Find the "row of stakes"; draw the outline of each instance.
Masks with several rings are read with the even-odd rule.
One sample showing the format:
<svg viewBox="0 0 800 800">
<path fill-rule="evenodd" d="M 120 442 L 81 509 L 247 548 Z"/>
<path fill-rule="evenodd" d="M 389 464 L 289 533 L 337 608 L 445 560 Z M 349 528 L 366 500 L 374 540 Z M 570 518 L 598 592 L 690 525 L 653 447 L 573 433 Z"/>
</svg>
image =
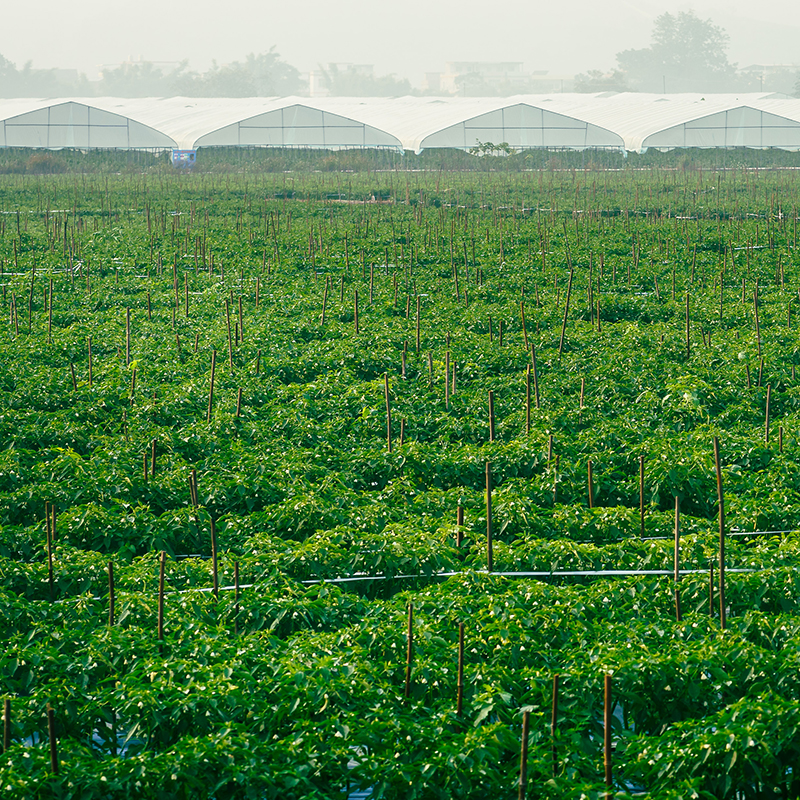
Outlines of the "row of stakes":
<svg viewBox="0 0 800 800">
<path fill-rule="evenodd" d="M 613 749 L 612 734 L 613 701 L 612 690 L 612 675 L 604 674 L 604 733 L 603 752 L 604 778 L 607 791 L 606 798 L 610 800 L 613 782 L 612 753 Z M 518 786 L 518 800 L 525 800 L 528 788 L 528 757 L 530 730 L 530 710 L 524 710 L 522 716 L 522 729 Z M 557 673 L 552 680 L 552 702 L 550 727 L 553 777 L 557 778 L 559 771 L 559 760 L 556 736 L 558 724 L 560 677 Z M 57 777 L 60 773 L 55 712 L 48 702 L 46 709 L 51 773 Z M 458 661 L 457 714 L 460 718 L 463 714 L 464 623 L 459 623 Z M 11 729 L 11 699 L 6 696 L 4 700 L 3 723 L 3 752 L 8 753 L 12 744 Z M 410 657 L 413 651 L 413 610 L 409 603 L 408 612 L 408 652 Z M 411 689 L 411 672 L 409 663 L 406 671 L 405 698 L 409 698 Z"/>
<path fill-rule="evenodd" d="M 724 506 L 718 438 L 714 437 L 714 448 L 718 493 L 720 537 L 719 566 L 719 599 L 721 628 L 725 628 L 724 562 Z M 612 783 L 612 703 L 612 677 L 606 673 L 604 680 L 604 760 L 605 782 L 610 794 Z M 519 780 L 519 798 L 525 798 L 527 790 L 527 767 L 530 718 L 529 711 L 523 711 Z M 53 543 L 56 527 L 56 505 L 48 503 L 46 507 L 48 563 L 48 575 L 52 600 L 54 593 L 53 556 Z M 160 553 L 158 603 L 158 632 L 159 650 L 163 653 L 166 552 Z M 409 603 L 404 698 L 410 698 L 412 686 L 413 640 L 413 606 Z M 492 490 L 491 464 L 486 464 L 487 538 L 487 566 L 489 572 L 493 571 L 491 494 Z M 553 755 L 553 774 L 557 776 L 559 764 L 555 737 L 558 719 L 559 675 L 553 677 L 553 698 L 551 724 Z M 457 716 L 463 715 L 464 623 L 459 625 L 458 652 Z M 57 775 L 59 770 L 54 709 L 48 704 L 47 715 L 52 773 Z M 216 531 L 213 517 L 210 522 L 214 597 L 218 599 L 219 595 Z M 108 562 L 109 596 L 109 625 L 115 623 L 115 592 L 113 562 Z M 6 751 L 11 743 L 11 700 L 7 697 L 4 702 L 4 723 L 3 744 Z M 238 618 L 240 585 L 239 578 L 239 562 L 234 563 L 235 619 Z M 676 497 L 675 512 L 675 528 L 676 584 L 678 576 L 677 558 L 679 535 L 679 501 Z M 190 492 L 193 505 L 198 506 L 196 472 L 192 471 L 190 479 Z M 710 607 L 713 612 L 713 570 L 712 566 L 709 588 Z M 677 618 L 681 617 L 679 598 L 676 585 L 675 600 Z M 458 512 L 459 535 L 463 520 L 463 507 Z"/>
</svg>

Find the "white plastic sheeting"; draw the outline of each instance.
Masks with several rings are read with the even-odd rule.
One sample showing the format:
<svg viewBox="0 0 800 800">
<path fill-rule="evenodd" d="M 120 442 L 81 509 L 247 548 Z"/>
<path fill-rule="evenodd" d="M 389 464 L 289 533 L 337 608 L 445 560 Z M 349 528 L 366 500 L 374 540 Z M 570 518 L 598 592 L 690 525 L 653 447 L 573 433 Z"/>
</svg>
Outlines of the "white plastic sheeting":
<svg viewBox="0 0 800 800">
<path fill-rule="evenodd" d="M 67 148 L 86 149 L 98 148 L 107 149 L 160 149 L 176 147 L 171 137 L 125 116 L 78 102 L 66 101 L 27 110 L 0 120 L 0 146 L 57 149 Z"/>
<path fill-rule="evenodd" d="M 213 146 L 255 146 L 320 148 L 329 149 L 356 148 L 401 148 L 401 142 L 394 136 L 379 129 L 341 115 L 300 104 L 295 104 L 256 115 L 223 127 L 199 137 L 194 143 L 194 147 Z"/>
<path fill-rule="evenodd" d="M 565 148 L 579 150 L 590 148 L 607 148 L 622 149 L 623 141 L 620 135 L 582 120 L 525 103 L 517 103 L 470 118 L 425 137 L 420 144 L 421 149 L 444 147 L 468 149 L 481 142 L 505 143 L 514 149 L 545 148 Z"/>
<path fill-rule="evenodd" d="M 0 146 L 102 148 L 131 149 L 218 146 L 253 146 L 339 149 L 380 147 L 418 151 L 438 147 L 473 148 L 478 142 L 507 143 L 513 148 L 623 149 L 640 152 L 649 148 L 668 149 L 679 147 L 744 147 L 800 150 L 800 101 L 763 92 L 737 95 L 602 93 L 598 94 L 561 94 L 496 98 L 412 97 L 390 98 L 73 98 L 54 100 L 0 100 Z"/>
<path fill-rule="evenodd" d="M 735 147 L 800 149 L 800 100 L 778 99 L 772 93 L 726 94 L 707 95 L 699 94 L 660 95 L 637 93 L 606 93 L 595 95 L 552 95 L 548 98 L 541 98 L 542 104 L 562 113 L 572 113 L 597 125 L 604 126 L 622 135 L 627 151 L 641 152 L 649 148 L 670 149 L 678 147 L 717 148 Z"/>
</svg>

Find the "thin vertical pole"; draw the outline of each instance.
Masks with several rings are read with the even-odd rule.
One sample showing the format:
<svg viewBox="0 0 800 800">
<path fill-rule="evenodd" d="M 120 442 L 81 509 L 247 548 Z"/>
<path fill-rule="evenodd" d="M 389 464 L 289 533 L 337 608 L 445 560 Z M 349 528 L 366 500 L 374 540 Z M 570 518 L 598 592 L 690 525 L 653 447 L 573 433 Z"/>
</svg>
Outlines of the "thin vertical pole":
<svg viewBox="0 0 800 800">
<path fill-rule="evenodd" d="M 714 450 L 717 484 L 719 516 L 719 598 L 720 626 L 723 631 L 726 627 L 725 594 L 725 525 L 723 488 L 719 444 L 718 437 L 714 436 Z"/>
<path fill-rule="evenodd" d="M 527 784 L 528 741 L 529 739 L 530 715 L 530 711 L 523 711 L 522 734 L 520 757 L 519 790 L 518 796 L 519 800 L 526 800 Z"/>
<path fill-rule="evenodd" d="M 408 605 L 407 624 L 407 642 L 406 665 L 404 697 L 409 699 L 411 691 L 411 678 L 413 654 L 413 606 L 410 602 Z"/>
<path fill-rule="evenodd" d="M 552 768 L 553 776 L 555 778 L 558 772 L 558 758 L 556 738 L 558 718 L 559 688 L 560 676 L 556 674 L 553 677 L 552 700 L 551 721 Z"/>
<path fill-rule="evenodd" d="M 644 539 L 645 533 L 645 493 L 644 489 L 645 463 L 645 455 L 639 455 L 639 483 L 640 505 L 640 538 Z"/>
<path fill-rule="evenodd" d="M 115 584 L 114 577 L 113 562 L 109 561 L 107 566 L 108 576 L 109 597 L 108 622 L 109 626 L 113 626 L 115 621 Z"/>
<path fill-rule="evenodd" d="M 568 316 L 571 292 L 573 280 L 574 271 L 571 267 L 568 283 L 563 320 L 559 347 L 558 358 L 560 363 L 563 350 Z"/>
<path fill-rule="evenodd" d="M 421 341 L 420 318 L 420 305 L 421 301 L 419 296 L 417 296 L 416 301 L 416 352 L 418 355 L 420 351 Z"/>
<path fill-rule="evenodd" d="M 487 546 L 487 568 L 489 572 L 493 572 L 493 541 L 492 518 L 492 475 L 490 462 L 486 462 L 486 512 Z"/>
<path fill-rule="evenodd" d="M 211 367 L 211 371 L 209 391 L 207 415 L 207 423 L 211 422 L 213 403 L 214 389 L 216 365 L 216 350 L 212 350 Z"/>
<path fill-rule="evenodd" d="M 384 378 L 385 403 L 386 407 L 387 442 L 387 450 L 390 454 L 392 451 L 392 443 L 391 424 L 392 420 L 391 415 L 391 408 L 388 373 L 385 373 Z"/>
<path fill-rule="evenodd" d="M 674 593 L 676 618 L 679 623 L 682 619 L 682 616 L 679 589 L 680 571 L 680 499 L 676 494 L 675 500 L 674 535 L 674 552 L 673 556 L 674 568 Z"/>
<path fill-rule="evenodd" d="M 234 564 L 234 632 L 238 634 L 239 597 L 240 591 L 239 563 L 237 560 Z"/>
<path fill-rule="evenodd" d="M 709 583 L 708 587 L 709 597 L 709 616 L 713 618 L 714 612 L 714 569 L 713 560 L 709 562 Z"/>
<path fill-rule="evenodd" d="M 449 349 L 446 353 L 445 364 L 445 407 L 448 411 L 450 407 L 450 353 Z"/>
<path fill-rule="evenodd" d="M 606 798 L 611 799 L 612 779 L 612 680 L 611 675 L 607 674 L 604 677 L 604 755 L 605 783 L 607 791 Z"/>
<path fill-rule="evenodd" d="M 53 603 L 55 594 L 54 581 L 53 558 L 53 537 L 51 524 L 50 505 L 47 501 L 45 504 L 46 524 L 47 549 L 48 565 L 48 577 L 50 600 Z"/>
<path fill-rule="evenodd" d="M 593 467 L 592 462 L 590 459 L 587 463 L 587 473 L 588 495 L 588 500 L 589 508 L 594 508 L 593 480 Z"/>
<path fill-rule="evenodd" d="M 686 306 L 685 311 L 685 324 L 686 346 L 686 356 L 688 360 L 691 354 L 690 325 L 690 313 L 689 294 L 687 291 L 685 301 Z"/>
<path fill-rule="evenodd" d="M 54 712 L 51 705 L 47 703 L 47 713 L 49 744 L 51 770 L 54 775 L 59 775 L 59 764 L 57 748 L 57 744 Z"/>
<path fill-rule="evenodd" d="M 463 712 L 464 670 L 464 623 L 459 623 L 458 634 L 458 664 L 457 687 L 457 715 L 461 716 Z"/>
<path fill-rule="evenodd" d="M 528 364 L 526 371 L 526 433 L 530 435 L 531 427 L 531 368 Z"/>
<path fill-rule="evenodd" d="M 158 605 L 158 612 L 157 635 L 160 649 L 163 645 L 164 631 L 164 594 L 165 572 L 166 555 L 165 551 L 161 551 L 160 557 L 159 576 Z"/>
<path fill-rule="evenodd" d="M 130 314 L 130 310 L 129 306 L 126 310 L 126 366 L 130 366 L 130 346 L 131 338 L 130 331 L 131 333 Z"/>
<path fill-rule="evenodd" d="M 538 380 L 538 375 L 536 353 L 535 346 L 531 345 L 531 349 L 532 369 L 534 386 L 535 404 L 537 409 L 540 409 L 540 396 Z"/>
<path fill-rule="evenodd" d="M 218 601 L 219 597 L 218 561 L 217 552 L 217 543 L 215 523 L 213 517 L 210 517 L 210 524 L 211 551 L 212 559 L 212 570 L 213 592 L 216 601 Z"/>
<path fill-rule="evenodd" d="M 7 696 L 4 700 L 4 713 L 3 736 L 3 753 L 7 752 L 11 743 L 11 700 Z"/>
<path fill-rule="evenodd" d="M 767 387 L 766 403 L 765 414 L 765 444 L 769 444 L 770 422 L 770 416 L 771 396 L 772 388 L 770 384 Z"/>
</svg>

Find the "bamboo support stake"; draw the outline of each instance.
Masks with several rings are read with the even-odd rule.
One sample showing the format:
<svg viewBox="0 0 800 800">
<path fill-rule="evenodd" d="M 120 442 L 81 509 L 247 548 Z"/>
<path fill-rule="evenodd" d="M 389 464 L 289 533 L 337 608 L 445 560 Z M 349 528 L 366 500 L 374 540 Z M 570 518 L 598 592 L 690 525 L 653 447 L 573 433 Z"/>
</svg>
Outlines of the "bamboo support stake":
<svg viewBox="0 0 800 800">
<path fill-rule="evenodd" d="M 714 612 L 714 570 L 713 561 L 709 561 L 709 582 L 708 586 L 709 596 L 709 616 L 713 618 Z"/>
<path fill-rule="evenodd" d="M 328 295 L 328 283 L 326 282 L 324 290 L 323 297 L 321 317 L 321 326 L 325 326 L 326 316 L 326 311 Z"/>
<path fill-rule="evenodd" d="M 527 351 L 529 348 L 529 344 L 526 326 L 525 315 L 525 310 L 524 301 L 521 301 L 520 305 L 521 307 L 521 321 L 523 333 L 525 350 Z"/>
<path fill-rule="evenodd" d="M 217 541 L 215 523 L 213 517 L 210 517 L 210 524 L 211 553 L 212 559 L 212 570 L 213 592 L 215 600 L 219 600 L 218 558 L 217 545 Z"/>
<path fill-rule="evenodd" d="M 551 731 L 552 765 L 552 772 L 554 779 L 557 775 L 558 771 L 558 759 L 557 742 L 556 738 L 557 734 L 560 676 L 556 673 L 553 677 L 552 696 L 551 721 L 550 727 Z"/>
<path fill-rule="evenodd" d="M 538 374 L 536 354 L 535 346 L 531 345 L 531 351 L 532 371 L 534 386 L 535 403 L 537 411 L 540 408 L 540 396 L 538 378 Z"/>
<path fill-rule="evenodd" d="M 48 567 L 48 577 L 50 601 L 54 602 L 55 596 L 53 562 L 53 537 L 51 525 L 50 509 L 50 505 L 47 501 L 45 504 L 46 526 L 46 536 Z"/>
<path fill-rule="evenodd" d="M 492 508 L 492 474 L 490 462 L 486 462 L 486 469 L 485 477 L 486 487 L 486 520 L 487 542 L 487 571 L 493 572 L 493 531 Z"/>
<path fill-rule="evenodd" d="M 488 395 L 488 405 L 489 427 L 489 438 L 490 442 L 495 442 L 495 425 L 494 402 L 494 394 L 492 390 L 489 390 Z"/>
<path fill-rule="evenodd" d="M 239 337 L 241 342 L 244 343 L 245 339 L 243 317 L 243 301 L 241 295 L 238 298 L 238 310 L 239 332 Z"/>
<path fill-rule="evenodd" d="M 159 649 L 163 650 L 164 628 L 164 593 L 165 575 L 166 555 L 166 551 L 161 551 L 160 557 L 159 572 L 158 601 L 157 637 L 159 642 Z"/>
<path fill-rule="evenodd" d="M 688 360 L 691 354 L 690 325 L 690 307 L 689 294 L 687 291 L 685 299 L 685 324 L 686 346 L 686 356 Z"/>
<path fill-rule="evenodd" d="M 77 391 L 77 383 L 75 371 L 73 363 L 71 361 L 70 366 L 70 371 L 73 389 L 73 391 Z"/>
<path fill-rule="evenodd" d="M 54 711 L 52 707 L 48 702 L 46 714 L 47 714 L 49 745 L 51 771 L 55 775 L 59 775 L 59 763 L 57 747 L 57 742 Z"/>
<path fill-rule="evenodd" d="M 239 562 L 235 560 L 234 565 L 234 632 L 238 635 L 239 598 L 240 589 Z"/>
<path fill-rule="evenodd" d="M 114 625 L 115 619 L 115 582 L 114 577 L 113 562 L 109 561 L 107 566 L 109 594 L 108 623 L 110 627 Z"/>
<path fill-rule="evenodd" d="M 645 533 L 645 485 L 644 481 L 645 475 L 645 455 L 639 455 L 639 473 L 640 527 L 640 538 L 644 539 Z"/>
<path fill-rule="evenodd" d="M 226 298 L 225 302 L 227 329 L 227 335 L 229 363 L 229 369 L 233 372 L 233 357 L 232 353 L 233 349 L 232 334 L 230 307 L 230 303 L 228 298 Z"/>
<path fill-rule="evenodd" d="M 771 396 L 772 386 L 768 384 L 767 389 L 765 415 L 765 444 L 769 445 L 770 421 L 770 416 Z"/>
<path fill-rule="evenodd" d="M 464 512 L 464 508 L 460 503 L 457 508 L 456 538 L 456 547 L 460 548 L 462 544 L 463 540 Z"/>
<path fill-rule="evenodd" d="M 131 347 L 131 326 L 130 309 L 129 306 L 126 310 L 126 367 L 130 365 Z"/>
<path fill-rule="evenodd" d="M 674 551 L 673 556 L 674 578 L 674 592 L 676 619 L 679 623 L 682 619 L 682 616 L 679 589 L 680 571 L 680 499 L 676 494 L 675 499 L 674 534 Z"/>
<path fill-rule="evenodd" d="M 531 369 L 530 365 L 527 365 L 526 372 L 526 433 L 530 435 L 531 427 Z"/>
<path fill-rule="evenodd" d="M 419 296 L 417 296 L 416 301 L 416 353 L 419 354 L 421 345 L 421 300 Z"/>
<path fill-rule="evenodd" d="M 610 800 L 613 780 L 612 769 L 612 676 L 607 673 L 604 677 L 604 761 L 605 783 L 607 791 L 606 798 Z"/>
<path fill-rule="evenodd" d="M 52 321 L 53 299 L 53 282 L 52 277 L 49 282 L 49 290 L 48 313 L 48 343 L 52 343 Z"/>
<path fill-rule="evenodd" d="M 3 736 L 3 753 L 7 752 L 11 743 L 11 700 L 7 696 L 4 700 L 4 713 Z"/>
<path fill-rule="evenodd" d="M 594 507 L 593 481 L 593 468 L 592 461 L 588 459 L 587 466 L 587 476 L 588 498 L 588 503 L 590 509 Z"/>
<path fill-rule="evenodd" d="M 387 450 L 390 454 L 392 451 L 392 436 L 391 431 L 392 427 L 391 406 L 388 373 L 385 373 L 384 378 L 384 386 L 386 415 L 387 437 Z"/>
<path fill-rule="evenodd" d="M 725 585 L 725 532 L 724 499 L 719 444 L 718 437 L 714 436 L 714 451 L 717 485 L 719 516 L 719 603 L 720 625 L 721 629 L 726 630 Z"/>
<path fill-rule="evenodd" d="M 519 800 L 526 800 L 527 786 L 527 773 L 528 751 L 529 738 L 530 716 L 530 712 L 526 710 L 523 713 L 520 758 L 519 789 L 518 796 Z"/>
<path fill-rule="evenodd" d="M 209 391 L 207 415 L 207 423 L 211 422 L 213 403 L 214 388 L 216 365 L 216 350 L 212 350 L 211 367 L 211 371 Z"/>
<path fill-rule="evenodd" d="M 458 660 L 457 683 L 457 707 L 456 712 L 459 717 L 462 716 L 463 710 L 464 678 L 464 647 L 465 643 L 464 639 L 465 627 L 462 621 L 458 628 Z"/>
<path fill-rule="evenodd" d="M 566 328 L 568 316 L 571 292 L 573 281 L 574 271 L 571 267 L 568 283 L 562 327 L 559 346 L 559 361 L 560 361 L 564 345 Z"/>
<path fill-rule="evenodd" d="M 150 473 L 152 478 L 154 478 L 156 474 L 157 448 L 157 440 L 154 438 L 151 442 L 150 467 L 151 472 Z"/>
<path fill-rule="evenodd" d="M 409 603 L 407 609 L 407 638 L 406 663 L 404 697 L 409 699 L 411 692 L 411 681 L 413 654 L 413 605 Z"/>
<path fill-rule="evenodd" d="M 449 349 L 446 353 L 445 364 L 445 405 L 447 411 L 450 407 L 450 378 L 449 380 L 450 372 L 450 352 Z"/>
<path fill-rule="evenodd" d="M 760 359 L 762 356 L 762 352 L 758 306 L 758 294 L 756 289 L 753 295 L 753 300 L 757 345 L 757 351 Z"/>
<path fill-rule="evenodd" d="M 242 395 L 243 391 L 241 387 L 239 387 L 237 393 L 237 398 L 236 413 L 235 415 L 238 420 L 241 414 L 242 399 Z"/>
</svg>

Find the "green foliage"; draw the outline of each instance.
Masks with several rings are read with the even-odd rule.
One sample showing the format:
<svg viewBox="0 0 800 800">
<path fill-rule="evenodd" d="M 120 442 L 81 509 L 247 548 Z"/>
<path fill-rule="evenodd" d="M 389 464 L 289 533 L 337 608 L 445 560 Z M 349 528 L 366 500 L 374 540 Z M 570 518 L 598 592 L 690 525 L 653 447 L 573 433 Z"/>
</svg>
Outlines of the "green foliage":
<svg viewBox="0 0 800 800">
<path fill-rule="evenodd" d="M 615 797 L 730 798 L 777 791 L 796 796 L 799 611 L 797 450 L 798 446 L 796 180 L 792 171 L 516 172 L 513 154 L 502 171 L 233 173 L 9 176 L 0 181 L 0 259 L 5 309 L 0 322 L 0 683 L 12 701 L 11 746 L 0 760 L 3 797 L 160 798 L 345 798 L 347 786 L 387 798 L 513 797 L 518 773 L 521 712 L 530 711 L 529 797 L 602 797 L 603 674 L 613 675 Z M 727 529 L 726 631 L 709 596 L 709 567 L 719 558 L 713 436 L 721 438 Z M 61 771 L 50 774 L 45 716 L 48 703 L 56 710 Z M 463 715 L 456 715 L 458 626 L 466 629 Z M 493 558 L 496 574 L 487 574 L 486 462 L 491 463 Z M 555 775 L 549 726 L 553 675 L 561 679 Z M 681 506 L 680 582 L 672 585 L 674 498 Z M 164 640 L 157 640 L 160 551 L 166 552 Z M 414 643 L 409 697 L 405 697 L 407 605 L 413 608 Z M 56 508 L 51 603 L 45 503 Z M 217 548 L 219 600 L 212 593 L 212 520 Z M 109 562 L 115 577 L 115 617 L 109 626 Z M 387 446 L 385 382 L 388 377 L 392 446 Z M 532 344 L 537 368 L 525 406 Z M 487 413 L 490 389 L 495 413 L 493 442 Z M 640 497 L 639 456 L 645 456 L 644 494 Z M 768 385 L 771 436 L 764 435 Z"/>
</svg>

